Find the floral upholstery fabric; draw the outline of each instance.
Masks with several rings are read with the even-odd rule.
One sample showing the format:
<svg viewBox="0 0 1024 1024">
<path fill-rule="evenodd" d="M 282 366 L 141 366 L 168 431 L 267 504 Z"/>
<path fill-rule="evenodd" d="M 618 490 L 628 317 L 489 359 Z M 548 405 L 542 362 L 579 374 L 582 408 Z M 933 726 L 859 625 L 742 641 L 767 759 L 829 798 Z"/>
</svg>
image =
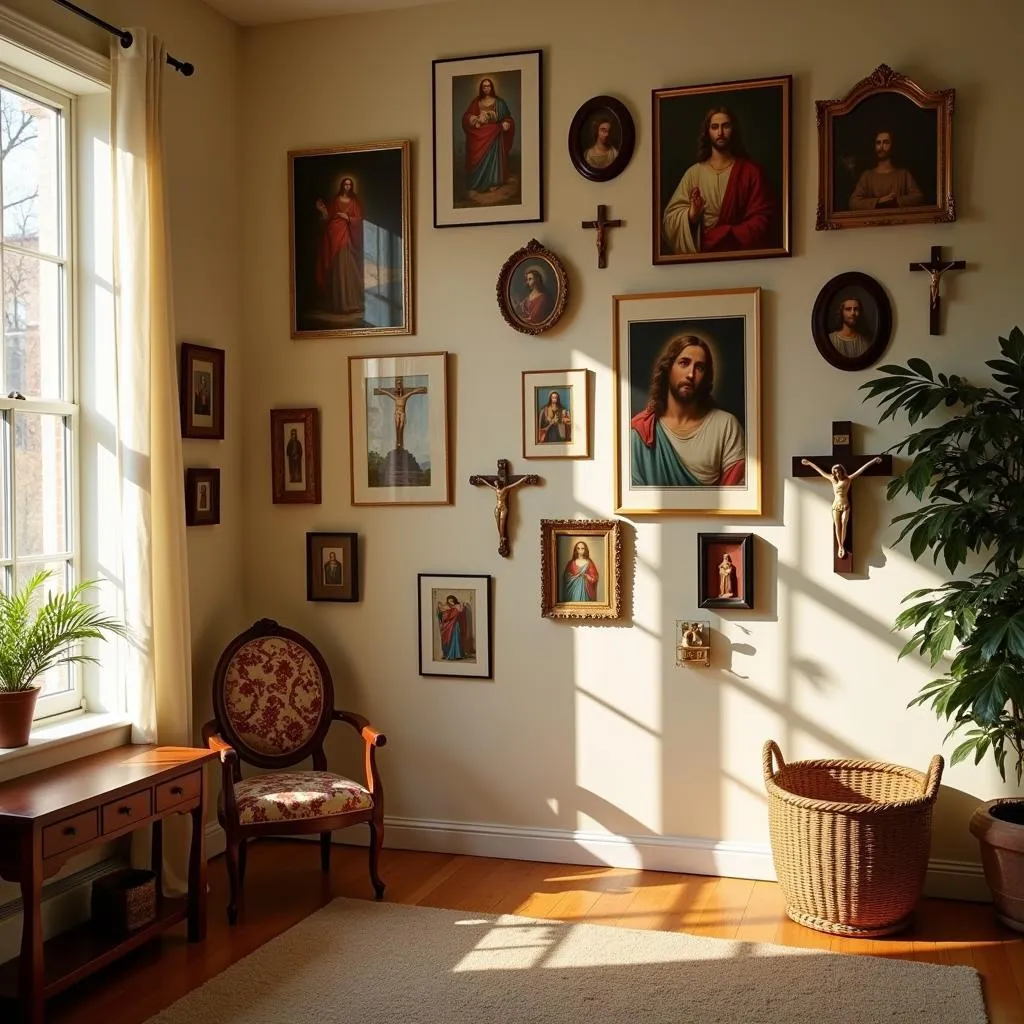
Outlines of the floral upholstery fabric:
<svg viewBox="0 0 1024 1024">
<path fill-rule="evenodd" d="M 224 678 L 224 695 L 228 722 L 242 742 L 263 755 L 286 755 L 299 749 L 312 737 L 324 711 L 325 699 L 324 681 L 316 661 L 307 649 L 287 638 L 270 636 L 252 640 L 241 647 L 232 658 Z"/>
<path fill-rule="evenodd" d="M 310 771 L 268 773 L 243 780 L 235 785 L 236 802 L 239 824 L 319 818 L 345 812 L 373 808 L 373 797 L 365 787 L 354 781 L 328 772 Z"/>
</svg>

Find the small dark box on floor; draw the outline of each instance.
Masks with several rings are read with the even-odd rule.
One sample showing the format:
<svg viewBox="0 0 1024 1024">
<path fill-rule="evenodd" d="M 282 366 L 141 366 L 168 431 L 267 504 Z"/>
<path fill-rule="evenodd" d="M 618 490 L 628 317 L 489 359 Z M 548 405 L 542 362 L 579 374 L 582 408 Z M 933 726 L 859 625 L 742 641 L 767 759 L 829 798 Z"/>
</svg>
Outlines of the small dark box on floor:
<svg viewBox="0 0 1024 1024">
<path fill-rule="evenodd" d="M 123 869 L 104 876 L 93 883 L 91 905 L 92 920 L 95 927 L 107 935 L 123 936 L 152 922 L 156 916 L 156 885 L 154 872 L 146 870 Z"/>
</svg>

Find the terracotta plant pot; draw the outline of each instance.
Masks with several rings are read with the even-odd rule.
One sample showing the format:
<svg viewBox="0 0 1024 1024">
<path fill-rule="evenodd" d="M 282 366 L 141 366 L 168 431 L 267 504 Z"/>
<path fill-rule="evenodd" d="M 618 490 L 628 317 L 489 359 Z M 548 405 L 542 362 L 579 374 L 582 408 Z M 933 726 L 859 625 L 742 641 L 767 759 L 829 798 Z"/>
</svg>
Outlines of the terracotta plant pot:
<svg viewBox="0 0 1024 1024">
<path fill-rule="evenodd" d="M 1024 799 L 1005 798 L 986 802 L 975 811 L 970 821 L 970 831 L 979 839 L 986 882 L 991 890 L 999 920 L 1016 931 L 1024 932 Z"/>
<path fill-rule="evenodd" d="M 0 691 L 0 748 L 22 747 L 28 744 L 37 698 L 40 692 L 39 687 L 33 687 L 29 690 L 12 692 Z"/>
</svg>

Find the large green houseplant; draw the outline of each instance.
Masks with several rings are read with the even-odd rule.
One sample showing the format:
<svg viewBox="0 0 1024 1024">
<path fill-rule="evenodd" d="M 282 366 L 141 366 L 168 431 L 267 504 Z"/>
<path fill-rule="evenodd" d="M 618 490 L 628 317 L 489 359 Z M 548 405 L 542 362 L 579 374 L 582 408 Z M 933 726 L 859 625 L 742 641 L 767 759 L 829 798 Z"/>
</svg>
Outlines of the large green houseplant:
<svg viewBox="0 0 1024 1024">
<path fill-rule="evenodd" d="M 916 429 L 892 449 L 911 458 L 908 467 L 888 484 L 888 499 L 907 493 L 921 503 L 891 520 L 903 526 L 896 543 L 907 539 L 915 561 L 929 550 L 936 564 L 940 558 L 952 577 L 939 586 L 909 593 L 894 627 L 914 631 L 900 653 L 900 658 L 915 652 L 928 658 L 934 667 L 945 659 L 943 675 L 925 684 L 910 705 L 927 704 L 951 725 L 947 737 L 961 735 L 950 759 L 952 765 L 971 757 L 976 764 L 991 755 L 1003 779 L 1011 765 L 1019 787 L 1024 773 L 1024 333 L 1015 327 L 1007 338 L 999 338 L 1000 357 L 987 361 L 993 383 L 978 386 L 959 376 L 935 373 L 924 359 L 909 359 L 906 366 L 883 365 L 880 377 L 861 386 L 881 405 L 881 421 L 903 414 Z M 987 803 L 972 817 L 971 830 L 981 841 L 984 868 L 1002 920 L 1024 931 L 1024 799 L 1002 799 Z M 978 567 L 964 578 L 955 574 L 970 558 Z M 947 415 L 923 421 L 940 408 Z"/>
<path fill-rule="evenodd" d="M 105 639 L 107 634 L 128 635 L 124 623 L 105 615 L 83 596 L 96 584 L 92 581 L 80 583 L 66 592 L 49 592 L 40 604 L 41 590 L 54 573 L 48 569 L 35 573 L 19 590 L 9 594 L 0 593 L 0 749 L 27 745 L 40 686 L 36 680 L 48 670 L 62 664 L 97 660 L 81 650 L 81 642 L 92 639 Z"/>
</svg>

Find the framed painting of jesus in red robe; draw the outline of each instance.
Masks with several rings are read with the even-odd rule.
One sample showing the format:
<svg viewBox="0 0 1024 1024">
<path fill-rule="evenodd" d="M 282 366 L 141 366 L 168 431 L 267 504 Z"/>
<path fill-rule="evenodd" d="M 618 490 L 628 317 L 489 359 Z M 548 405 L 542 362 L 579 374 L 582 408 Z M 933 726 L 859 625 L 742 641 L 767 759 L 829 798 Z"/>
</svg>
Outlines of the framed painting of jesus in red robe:
<svg viewBox="0 0 1024 1024">
<path fill-rule="evenodd" d="M 653 90 L 653 264 L 791 256 L 790 232 L 791 76 Z"/>
</svg>

